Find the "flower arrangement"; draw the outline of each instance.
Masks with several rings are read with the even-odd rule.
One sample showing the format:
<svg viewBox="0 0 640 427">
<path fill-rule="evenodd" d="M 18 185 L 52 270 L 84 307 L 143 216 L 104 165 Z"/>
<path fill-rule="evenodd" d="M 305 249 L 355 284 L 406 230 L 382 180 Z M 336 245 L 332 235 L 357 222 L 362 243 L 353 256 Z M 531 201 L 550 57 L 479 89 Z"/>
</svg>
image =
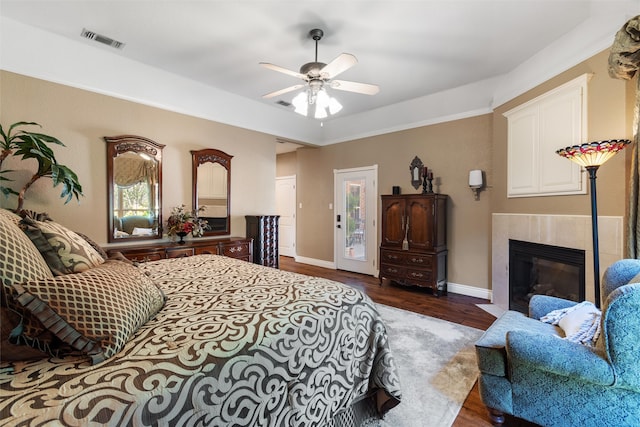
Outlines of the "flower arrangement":
<svg viewBox="0 0 640 427">
<path fill-rule="evenodd" d="M 199 217 L 198 214 L 204 210 L 204 206 L 202 206 L 196 211 L 185 211 L 186 206 L 183 204 L 173 208 L 167 222 L 167 236 L 184 236 L 190 233 L 192 233 L 194 237 L 202 236 L 205 230 L 209 228 L 207 221 Z"/>
</svg>

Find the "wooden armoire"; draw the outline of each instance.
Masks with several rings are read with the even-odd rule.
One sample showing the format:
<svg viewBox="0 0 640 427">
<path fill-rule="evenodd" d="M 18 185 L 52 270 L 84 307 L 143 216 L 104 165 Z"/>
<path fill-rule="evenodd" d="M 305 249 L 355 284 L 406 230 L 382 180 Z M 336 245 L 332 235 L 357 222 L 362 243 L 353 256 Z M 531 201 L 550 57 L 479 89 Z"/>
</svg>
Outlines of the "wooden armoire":
<svg viewBox="0 0 640 427">
<path fill-rule="evenodd" d="M 253 216 L 247 215 L 246 217 L 246 236 L 253 239 L 253 261 L 254 263 L 276 268 L 279 268 L 279 252 L 278 248 L 279 242 L 278 225 L 279 215 L 265 215 Z"/>
<path fill-rule="evenodd" d="M 446 237 L 447 195 L 431 193 L 430 194 L 382 195 L 382 234 L 380 250 L 380 281 L 387 279 L 399 284 L 431 288 L 436 297 L 447 292 L 447 246 Z"/>
</svg>

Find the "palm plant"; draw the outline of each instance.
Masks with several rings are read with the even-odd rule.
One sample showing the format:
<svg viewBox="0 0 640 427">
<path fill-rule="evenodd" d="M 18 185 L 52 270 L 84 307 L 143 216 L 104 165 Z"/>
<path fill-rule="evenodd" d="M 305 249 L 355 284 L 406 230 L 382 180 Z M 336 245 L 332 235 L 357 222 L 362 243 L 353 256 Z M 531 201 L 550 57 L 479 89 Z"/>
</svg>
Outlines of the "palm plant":
<svg viewBox="0 0 640 427">
<path fill-rule="evenodd" d="M 54 188 L 60 184 L 63 186 L 60 198 L 66 198 L 65 205 L 75 196 L 77 200 L 82 194 L 82 188 L 75 173 L 66 166 L 59 164 L 56 159 L 53 151 L 49 145 L 53 144 L 64 146 L 57 138 L 44 134 L 20 129 L 26 126 L 41 126 L 36 122 L 18 122 L 11 125 L 6 133 L 0 124 L 0 191 L 7 197 L 14 195 L 18 198 L 17 212 L 22 210 L 27 190 L 39 179 L 45 177 L 52 178 Z M 37 170 L 19 192 L 3 185 L 5 181 L 13 181 L 6 176 L 13 170 L 2 170 L 2 163 L 10 156 L 21 156 L 22 160 L 35 159 L 38 164 Z"/>
</svg>

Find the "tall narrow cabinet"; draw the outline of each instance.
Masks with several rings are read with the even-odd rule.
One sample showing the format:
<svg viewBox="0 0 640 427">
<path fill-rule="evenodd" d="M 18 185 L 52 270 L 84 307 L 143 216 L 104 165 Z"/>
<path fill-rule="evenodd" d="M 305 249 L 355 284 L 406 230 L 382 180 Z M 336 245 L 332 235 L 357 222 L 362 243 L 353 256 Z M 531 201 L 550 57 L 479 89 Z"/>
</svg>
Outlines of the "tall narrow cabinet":
<svg viewBox="0 0 640 427">
<path fill-rule="evenodd" d="M 410 285 L 431 288 L 436 297 L 447 292 L 447 251 L 446 233 L 447 195 L 431 193 L 432 194 L 398 195 L 381 195 L 382 217 L 382 237 L 380 249 L 380 282 L 386 279 L 402 285 Z"/>
<path fill-rule="evenodd" d="M 253 256 L 254 263 L 276 268 L 279 268 L 279 253 L 278 248 L 279 242 L 278 227 L 279 215 L 261 215 L 259 216 L 245 216 L 246 220 L 246 232 L 247 238 L 253 238 Z"/>
</svg>

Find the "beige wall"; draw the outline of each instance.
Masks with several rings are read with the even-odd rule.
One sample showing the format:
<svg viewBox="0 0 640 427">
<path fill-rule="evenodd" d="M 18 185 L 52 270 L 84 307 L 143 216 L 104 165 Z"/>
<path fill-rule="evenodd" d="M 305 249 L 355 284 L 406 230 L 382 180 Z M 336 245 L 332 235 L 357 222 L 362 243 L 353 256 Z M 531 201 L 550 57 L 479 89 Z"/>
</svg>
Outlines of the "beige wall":
<svg viewBox="0 0 640 427">
<path fill-rule="evenodd" d="M 163 152 L 163 215 L 167 217 L 172 207 L 182 204 L 191 205 L 191 149 L 216 148 L 233 155 L 231 183 L 231 231 L 233 235 L 245 236 L 245 214 L 275 214 L 275 138 L 269 135 L 188 116 L 123 100 L 3 71 L 0 75 L 0 111 L 3 128 L 17 121 L 34 121 L 42 125 L 42 132 L 56 137 L 66 144 L 66 148 L 56 147 L 55 152 L 59 162 L 68 166 L 77 173 L 84 192 L 79 204 L 75 200 L 65 205 L 59 197 L 59 188 L 52 189 L 51 180 L 41 179 L 27 194 L 25 208 L 47 212 L 56 220 L 103 243 L 107 240 L 106 147 L 102 137 L 129 134 L 143 136 L 166 145 Z M 19 170 L 11 176 L 22 183 L 34 169 L 35 161 L 27 169 L 26 162 L 13 162 L 3 165 L 3 169 Z M 2 207 L 15 208 L 15 198 L 7 200 L 1 198 Z"/>
<path fill-rule="evenodd" d="M 294 151 L 277 155 L 276 170 L 276 177 L 292 176 L 297 174 L 297 153 Z"/>
<path fill-rule="evenodd" d="M 588 118 L 587 140 L 592 141 L 632 137 L 632 124 L 628 112 L 627 85 L 625 81 L 609 78 L 607 69 L 608 49 L 496 109 L 493 122 L 494 139 L 492 163 L 494 167 L 494 189 L 491 193 L 492 212 L 503 213 L 574 214 L 590 215 L 590 195 L 554 196 L 507 199 L 507 122 L 503 113 L 585 73 L 594 73 L 587 88 Z M 631 155 L 631 150 L 625 150 L 625 155 L 617 155 L 598 170 L 597 177 L 598 214 L 602 216 L 621 216 L 625 214 L 626 180 L 625 157 Z"/>
<path fill-rule="evenodd" d="M 416 155 L 435 172 L 434 191 L 449 195 L 448 212 L 449 282 L 488 289 L 489 266 L 487 253 L 490 249 L 490 215 L 489 198 L 486 192 L 482 192 L 479 201 L 475 201 L 468 185 L 468 174 L 470 169 L 482 169 L 490 175 L 492 120 L 491 114 L 454 121 L 318 148 L 302 148 L 297 150 L 297 197 L 303 208 L 298 208 L 297 223 L 297 252 L 299 256 L 333 262 L 334 212 L 328 208 L 333 201 L 333 170 L 378 165 L 378 194 L 391 194 L 392 186 L 399 185 L 403 194 L 419 193 L 423 188 L 415 189 L 410 185 L 409 165 Z M 283 163 L 282 168 L 291 170 L 291 158 L 278 157 L 278 163 Z"/>
</svg>

